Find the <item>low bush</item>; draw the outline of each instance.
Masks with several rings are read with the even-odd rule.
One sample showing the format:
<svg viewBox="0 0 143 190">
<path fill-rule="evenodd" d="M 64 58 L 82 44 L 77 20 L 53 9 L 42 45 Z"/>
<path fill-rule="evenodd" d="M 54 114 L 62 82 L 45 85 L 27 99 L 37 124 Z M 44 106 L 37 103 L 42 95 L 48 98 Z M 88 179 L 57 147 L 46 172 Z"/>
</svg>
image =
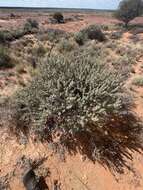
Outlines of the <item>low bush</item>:
<svg viewBox="0 0 143 190">
<path fill-rule="evenodd" d="M 79 151 L 93 161 L 97 160 L 101 163 L 118 170 L 121 171 L 126 164 L 126 158 L 131 158 L 130 151 L 140 149 L 140 145 L 138 136 L 141 129 L 136 120 L 129 111 L 131 103 L 129 98 L 123 88 L 123 78 L 108 65 L 101 63 L 101 57 L 97 56 L 93 57 L 88 54 L 84 55 L 83 52 L 74 52 L 74 55 L 70 54 L 70 57 L 51 56 L 44 60 L 40 65 L 38 63 L 39 71 L 37 74 L 29 84 L 29 85 L 12 97 L 12 105 L 13 109 L 12 114 L 13 122 L 18 135 L 21 131 L 27 134 L 34 132 L 34 138 L 37 139 L 55 142 L 53 138 L 54 134 L 58 131 L 58 143 L 66 148 L 71 153 Z"/>
<path fill-rule="evenodd" d="M 38 39 L 42 41 L 43 41 L 58 42 L 59 42 L 59 41 L 62 37 L 67 38 L 68 38 L 68 34 L 64 31 L 59 29 L 48 29 L 48 30 L 41 32 L 38 34 Z"/>
<path fill-rule="evenodd" d="M 13 62 L 9 54 L 9 53 L 8 49 L 2 46 L 0 48 L 0 69 L 11 68 L 15 67 L 14 66 Z"/>
<path fill-rule="evenodd" d="M 91 25 L 89 26 L 81 31 L 81 32 L 85 33 L 86 36 L 87 34 L 88 39 L 93 40 L 97 40 L 101 42 L 106 40 L 105 36 L 100 27 L 100 26 L 95 25 Z"/>
<path fill-rule="evenodd" d="M 56 21 L 58 23 L 64 23 L 64 17 L 62 13 L 61 12 L 57 12 L 55 13 L 54 13 L 53 17 Z"/>
<path fill-rule="evenodd" d="M 80 45 L 85 45 L 83 44 L 87 41 L 87 37 L 83 32 L 79 32 L 75 34 L 74 38 L 75 40 L 78 44 L 78 45 L 82 46 Z"/>
<path fill-rule="evenodd" d="M 66 40 L 68 39 L 62 39 L 58 44 L 58 49 L 61 53 L 64 52 L 69 52 L 75 49 L 76 47 L 75 41 L 74 43 L 71 39 Z"/>
<path fill-rule="evenodd" d="M 90 127 L 89 123 L 93 123 L 97 128 L 103 127 L 108 119 L 120 114 L 125 105 L 126 102 L 123 101 L 122 92 L 122 82 L 120 76 L 112 71 L 108 68 L 98 62 L 93 63 L 90 59 L 86 58 L 79 60 L 74 60 L 72 61 L 61 58 L 50 58 L 41 66 L 40 70 L 40 74 L 32 81 L 30 85 L 17 96 L 18 103 L 20 106 L 18 110 L 21 108 L 23 110 L 27 110 L 26 114 L 30 114 L 31 121 L 33 121 L 35 126 L 37 130 L 43 127 L 49 129 L 60 129 L 67 132 L 68 134 L 72 134 L 76 131 L 86 131 L 95 130 Z M 50 122 L 50 117 L 53 121 L 53 123 Z"/>
<path fill-rule="evenodd" d="M 1 30 L 0 33 L 0 43 L 3 44 L 4 44 L 8 42 L 13 40 L 14 38 L 11 32 L 7 30 Z"/>
<path fill-rule="evenodd" d="M 28 19 L 27 20 L 24 26 L 24 32 L 29 33 L 30 33 L 38 29 L 39 29 L 39 25 L 37 21 L 36 20 Z"/>
</svg>

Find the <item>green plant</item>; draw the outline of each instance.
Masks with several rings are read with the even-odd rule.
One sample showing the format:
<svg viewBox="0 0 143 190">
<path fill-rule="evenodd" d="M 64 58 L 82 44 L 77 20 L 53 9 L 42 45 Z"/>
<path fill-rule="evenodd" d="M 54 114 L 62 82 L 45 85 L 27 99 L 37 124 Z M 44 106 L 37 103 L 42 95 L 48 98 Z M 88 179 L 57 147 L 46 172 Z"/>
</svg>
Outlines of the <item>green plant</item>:
<svg viewBox="0 0 143 190">
<path fill-rule="evenodd" d="M 143 84 L 143 76 L 139 76 L 141 77 L 137 77 L 133 79 L 132 84 L 137 86 L 141 86 L 142 88 Z"/>
<path fill-rule="evenodd" d="M 58 23 L 64 23 L 64 17 L 62 13 L 61 12 L 57 12 L 55 13 L 54 13 L 53 17 L 57 22 Z"/>
<path fill-rule="evenodd" d="M 119 7 L 115 14 L 115 17 L 120 20 L 124 22 L 126 27 L 127 27 L 129 22 L 135 18 L 141 15 L 142 15 L 143 11 L 143 1 L 141 0 L 122 0 L 119 5 Z"/>
<path fill-rule="evenodd" d="M 0 69 L 11 68 L 15 67 L 14 66 L 13 62 L 9 54 L 9 53 L 8 49 L 2 46 L 0 48 Z"/>
</svg>

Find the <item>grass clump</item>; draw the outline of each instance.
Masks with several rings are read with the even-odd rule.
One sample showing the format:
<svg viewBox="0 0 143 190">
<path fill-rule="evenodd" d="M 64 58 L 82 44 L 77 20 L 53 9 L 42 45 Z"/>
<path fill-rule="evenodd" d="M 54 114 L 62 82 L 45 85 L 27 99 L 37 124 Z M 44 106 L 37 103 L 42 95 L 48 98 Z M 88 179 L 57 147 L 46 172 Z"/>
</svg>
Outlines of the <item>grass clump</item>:
<svg viewBox="0 0 143 190">
<path fill-rule="evenodd" d="M 132 82 L 132 84 L 140 87 L 143 87 L 143 76 L 139 76 L 139 77 L 134 78 Z"/>
</svg>

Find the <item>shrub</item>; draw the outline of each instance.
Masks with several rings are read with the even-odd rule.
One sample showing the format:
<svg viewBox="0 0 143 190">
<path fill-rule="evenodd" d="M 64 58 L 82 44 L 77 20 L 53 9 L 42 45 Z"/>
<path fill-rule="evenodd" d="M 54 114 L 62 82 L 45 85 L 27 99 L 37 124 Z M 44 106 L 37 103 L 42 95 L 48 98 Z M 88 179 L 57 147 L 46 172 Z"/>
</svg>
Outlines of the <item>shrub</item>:
<svg viewBox="0 0 143 190">
<path fill-rule="evenodd" d="M 122 0 L 119 5 L 119 7 L 116 13 L 115 14 L 116 18 L 124 22 L 126 27 L 127 27 L 129 22 L 134 19 L 134 18 L 139 16 L 142 15 L 143 11 L 143 1 L 141 0 Z"/>
<path fill-rule="evenodd" d="M 41 43 L 39 46 L 34 48 L 33 50 L 33 54 L 37 57 L 41 57 L 45 55 L 46 53 L 46 49 Z"/>
<path fill-rule="evenodd" d="M 87 36 L 82 32 L 79 32 L 75 34 L 74 38 L 77 43 L 81 46 L 81 45 L 85 45 L 84 44 L 87 39 Z"/>
<path fill-rule="evenodd" d="M 137 86 L 141 86 L 142 88 L 143 84 L 143 77 L 142 76 L 134 78 L 132 83 Z"/>
<path fill-rule="evenodd" d="M 14 66 L 14 65 L 10 56 L 9 57 L 9 53 L 8 49 L 5 48 L 1 46 L 0 49 L 0 69 L 11 68 L 15 67 Z"/>
<path fill-rule="evenodd" d="M 91 25 L 86 28 L 80 31 L 82 32 L 85 37 L 86 39 L 86 37 L 91 40 L 97 40 L 101 42 L 106 40 L 105 36 L 100 27 L 95 25 Z"/>
<path fill-rule="evenodd" d="M 55 13 L 54 13 L 53 17 L 56 21 L 58 23 L 64 23 L 64 17 L 62 13 L 58 12 L 57 12 Z"/>
<path fill-rule="evenodd" d="M 3 44 L 13 40 L 13 36 L 11 32 L 7 30 L 4 30 L 0 31 L 0 43 Z"/>
<path fill-rule="evenodd" d="M 36 20 L 28 19 L 27 20 L 24 26 L 24 30 L 26 33 L 30 33 L 34 31 L 34 29 L 38 29 L 39 27 L 39 25 L 37 21 Z"/>
<path fill-rule="evenodd" d="M 62 39 L 58 44 L 58 50 L 61 52 L 69 52 L 75 49 L 76 44 L 75 43 L 71 41 L 71 39 L 66 40 L 68 39 Z"/>
<path fill-rule="evenodd" d="M 68 38 L 68 36 L 66 32 L 62 30 L 58 29 L 49 29 L 47 30 L 42 32 L 38 34 L 38 36 L 39 40 L 43 41 L 58 42 L 62 37 L 67 38 Z"/>
<path fill-rule="evenodd" d="M 48 130 L 55 129 L 60 129 L 68 133 L 68 134 L 72 134 L 77 131 L 87 131 L 94 130 L 87 125 L 90 123 L 94 123 L 97 128 L 103 127 L 108 119 L 113 117 L 121 112 L 125 105 L 122 95 L 122 83 L 121 79 L 117 73 L 115 73 L 108 68 L 98 62 L 92 62 L 89 58 L 85 58 L 80 60 L 72 60 L 72 61 L 61 58 L 53 58 L 48 59 L 40 68 L 40 74 L 32 81 L 30 85 L 19 94 L 17 96 L 18 104 L 22 110 L 27 110 L 26 114 L 30 115 L 31 120 L 34 124 L 37 130 L 43 127 Z"/>
</svg>

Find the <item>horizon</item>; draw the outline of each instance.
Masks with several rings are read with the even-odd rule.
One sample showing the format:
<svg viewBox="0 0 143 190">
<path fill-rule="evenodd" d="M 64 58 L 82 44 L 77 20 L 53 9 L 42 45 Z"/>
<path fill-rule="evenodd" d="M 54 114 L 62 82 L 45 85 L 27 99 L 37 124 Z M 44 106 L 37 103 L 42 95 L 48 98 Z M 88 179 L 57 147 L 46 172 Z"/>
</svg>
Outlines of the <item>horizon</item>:
<svg viewBox="0 0 143 190">
<path fill-rule="evenodd" d="M 65 0 L 48 0 L 50 1 L 44 0 L 30 0 L 32 1 L 26 0 L 9 0 L 5 1 L 3 0 L 1 1 L 0 2 L 0 8 L 48 8 L 46 9 L 54 8 L 61 9 L 59 8 L 68 9 L 84 9 L 101 10 L 114 10 L 117 8 L 120 1 L 121 0 L 73 0 L 72 2 L 68 2 Z"/>
</svg>

